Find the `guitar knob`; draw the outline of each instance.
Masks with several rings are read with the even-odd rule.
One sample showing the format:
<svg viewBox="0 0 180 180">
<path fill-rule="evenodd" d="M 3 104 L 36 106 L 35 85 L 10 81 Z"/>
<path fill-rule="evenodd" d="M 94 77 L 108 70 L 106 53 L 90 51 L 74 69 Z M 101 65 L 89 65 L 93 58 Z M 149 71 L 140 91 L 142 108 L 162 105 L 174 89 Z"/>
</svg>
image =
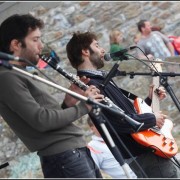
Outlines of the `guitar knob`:
<svg viewBox="0 0 180 180">
<path fill-rule="evenodd" d="M 165 141 L 166 141 L 167 138 L 164 136 L 162 140 Z"/>
<path fill-rule="evenodd" d="M 167 143 L 166 139 L 163 143 L 163 145 L 166 145 Z"/>
<path fill-rule="evenodd" d="M 170 145 L 173 145 L 174 143 L 174 141 L 171 141 Z"/>
<path fill-rule="evenodd" d="M 170 149 L 171 152 L 174 148 L 174 146 L 171 146 Z"/>
</svg>

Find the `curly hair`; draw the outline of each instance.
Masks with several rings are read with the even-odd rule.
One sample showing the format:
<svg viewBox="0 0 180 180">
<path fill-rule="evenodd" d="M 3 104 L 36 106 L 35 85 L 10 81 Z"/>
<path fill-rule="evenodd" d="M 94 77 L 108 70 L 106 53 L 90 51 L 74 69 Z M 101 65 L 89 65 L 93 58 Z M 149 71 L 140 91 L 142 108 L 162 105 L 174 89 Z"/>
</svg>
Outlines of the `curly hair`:
<svg viewBox="0 0 180 180">
<path fill-rule="evenodd" d="M 74 33 L 72 37 L 68 43 L 66 47 L 67 56 L 70 61 L 71 65 L 76 69 L 80 64 L 84 62 L 84 60 L 82 58 L 82 50 L 86 49 L 90 49 L 90 46 L 93 41 L 93 40 L 97 40 L 97 36 L 93 33 L 92 32 L 88 32 L 82 33 L 78 31 L 79 32 Z"/>
</svg>

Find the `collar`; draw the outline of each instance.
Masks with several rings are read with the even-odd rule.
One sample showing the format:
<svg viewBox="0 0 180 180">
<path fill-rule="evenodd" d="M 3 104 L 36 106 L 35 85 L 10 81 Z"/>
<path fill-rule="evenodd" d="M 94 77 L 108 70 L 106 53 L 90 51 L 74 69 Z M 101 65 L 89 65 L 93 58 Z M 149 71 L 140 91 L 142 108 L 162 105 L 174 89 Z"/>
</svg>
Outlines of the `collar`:
<svg viewBox="0 0 180 180">
<path fill-rule="evenodd" d="M 102 137 L 99 137 L 95 135 L 92 135 L 92 140 L 98 141 L 102 143 L 105 143 Z"/>
<path fill-rule="evenodd" d="M 102 77 L 106 75 L 108 73 L 104 70 L 78 70 L 78 72 L 81 72 L 90 73 L 90 74 L 102 76 Z"/>
</svg>

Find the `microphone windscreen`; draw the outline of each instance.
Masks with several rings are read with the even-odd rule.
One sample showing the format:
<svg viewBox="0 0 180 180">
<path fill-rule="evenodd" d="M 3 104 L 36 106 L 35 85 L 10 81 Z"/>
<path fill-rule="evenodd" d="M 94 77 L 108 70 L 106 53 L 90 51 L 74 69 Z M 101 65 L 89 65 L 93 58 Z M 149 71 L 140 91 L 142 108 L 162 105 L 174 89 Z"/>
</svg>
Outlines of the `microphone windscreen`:
<svg viewBox="0 0 180 180">
<path fill-rule="evenodd" d="M 106 61 L 110 61 L 112 59 L 110 55 L 110 53 L 108 53 L 104 55 L 104 60 Z"/>
</svg>

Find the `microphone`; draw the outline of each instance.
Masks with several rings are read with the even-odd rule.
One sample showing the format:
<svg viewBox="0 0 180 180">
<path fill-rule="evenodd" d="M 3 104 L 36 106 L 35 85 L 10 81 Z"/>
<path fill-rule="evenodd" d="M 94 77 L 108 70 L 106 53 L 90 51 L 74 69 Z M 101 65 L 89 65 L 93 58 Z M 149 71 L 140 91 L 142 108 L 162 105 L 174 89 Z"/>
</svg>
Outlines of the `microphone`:
<svg viewBox="0 0 180 180">
<path fill-rule="evenodd" d="M 126 61 L 128 58 L 129 57 L 125 56 L 126 51 L 127 53 L 128 51 L 133 49 L 137 47 L 136 46 L 132 46 L 127 48 L 126 48 L 116 52 L 112 53 L 108 53 L 104 55 L 104 60 L 106 61 L 110 61 L 112 58 L 117 57 L 123 57 Z"/>
<path fill-rule="evenodd" d="M 22 61 L 24 60 L 18 57 L 16 57 L 12 55 L 2 52 L 0 52 L 0 58 L 1 60 L 5 60 L 9 61 L 12 60 L 18 61 Z"/>
</svg>

